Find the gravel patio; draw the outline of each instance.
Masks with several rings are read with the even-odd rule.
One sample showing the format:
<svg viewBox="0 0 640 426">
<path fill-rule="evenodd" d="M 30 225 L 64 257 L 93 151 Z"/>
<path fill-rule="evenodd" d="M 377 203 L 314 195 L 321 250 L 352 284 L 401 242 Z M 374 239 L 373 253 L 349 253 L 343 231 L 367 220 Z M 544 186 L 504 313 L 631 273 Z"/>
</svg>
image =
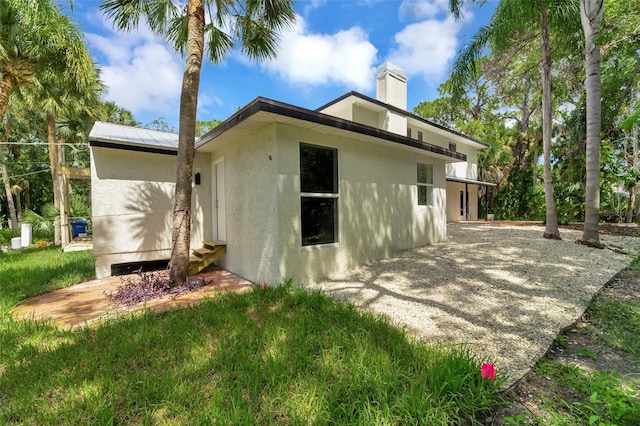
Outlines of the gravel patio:
<svg viewBox="0 0 640 426">
<path fill-rule="evenodd" d="M 574 323 L 582 314 L 591 298 L 614 276 L 631 262 L 631 256 L 619 252 L 637 253 L 640 248 L 640 238 L 601 235 L 601 242 L 608 246 L 602 251 L 574 243 L 582 235 L 580 231 L 561 230 L 562 242 L 542 239 L 544 228 L 540 226 L 504 226 L 488 223 L 448 224 L 448 241 L 430 246 L 398 252 L 391 258 L 351 271 L 343 276 L 328 278 L 314 285 L 327 293 L 389 317 L 393 323 L 406 327 L 407 331 L 418 338 L 447 345 L 467 344 L 483 359 L 495 363 L 497 370 L 507 374 L 509 385 L 521 378 L 548 349 L 557 334 Z"/>
</svg>

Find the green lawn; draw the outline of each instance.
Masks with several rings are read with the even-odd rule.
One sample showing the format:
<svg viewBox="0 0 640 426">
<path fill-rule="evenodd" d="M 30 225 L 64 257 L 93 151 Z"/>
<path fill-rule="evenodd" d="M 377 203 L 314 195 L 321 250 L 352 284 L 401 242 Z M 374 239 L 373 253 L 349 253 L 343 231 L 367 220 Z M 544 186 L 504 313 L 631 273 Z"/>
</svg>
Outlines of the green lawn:
<svg viewBox="0 0 640 426">
<path fill-rule="evenodd" d="M 33 296 L 46 293 L 58 288 L 62 288 L 95 277 L 93 254 L 92 251 L 84 251 L 65 253 L 56 245 L 42 248 L 31 248 L 19 250 L 12 250 L 0 254 L 0 315 L 20 301 Z"/>
<path fill-rule="evenodd" d="M 111 320 L 99 328 L 71 332 L 58 330 L 45 323 L 17 322 L 9 318 L 6 310 L 0 313 L 0 423 L 47 424 L 214 424 L 425 424 L 436 425 L 473 423 L 479 414 L 498 403 L 500 381 L 480 378 L 480 361 L 462 347 L 440 348 L 417 343 L 382 319 L 361 312 L 317 292 L 309 293 L 288 283 L 277 288 L 260 289 L 244 294 L 226 294 L 192 308 Z M 86 278 L 87 259 L 49 250 L 22 252 L 0 260 L 0 299 L 5 307 L 19 299 Z M 22 285 L 5 286 L 6 277 L 19 277 Z M 32 256 L 59 260 L 28 262 L 21 258 Z"/>
</svg>

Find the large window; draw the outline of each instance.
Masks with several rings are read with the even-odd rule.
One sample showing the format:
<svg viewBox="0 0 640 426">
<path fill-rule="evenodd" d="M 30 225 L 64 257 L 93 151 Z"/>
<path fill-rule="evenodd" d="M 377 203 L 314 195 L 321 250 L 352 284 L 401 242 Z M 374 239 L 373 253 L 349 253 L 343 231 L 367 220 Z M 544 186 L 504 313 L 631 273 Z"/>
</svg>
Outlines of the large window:
<svg viewBox="0 0 640 426">
<path fill-rule="evenodd" d="M 300 173 L 302 245 L 304 246 L 333 243 L 337 242 L 338 205 L 339 192 L 338 187 L 338 153 L 336 149 L 300 143 Z"/>
<path fill-rule="evenodd" d="M 432 205 L 433 201 L 433 166 L 430 164 L 417 163 L 417 183 L 418 201 L 418 205 Z"/>
</svg>

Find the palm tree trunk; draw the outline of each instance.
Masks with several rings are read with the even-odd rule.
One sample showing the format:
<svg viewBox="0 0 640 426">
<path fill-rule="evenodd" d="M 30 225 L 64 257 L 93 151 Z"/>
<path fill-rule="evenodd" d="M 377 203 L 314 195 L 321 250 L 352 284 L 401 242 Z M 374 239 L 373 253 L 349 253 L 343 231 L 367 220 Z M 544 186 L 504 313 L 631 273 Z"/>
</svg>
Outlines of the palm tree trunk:
<svg viewBox="0 0 640 426">
<path fill-rule="evenodd" d="M 600 191 L 599 187 L 600 179 L 600 152 L 601 102 L 600 51 L 597 42 L 599 27 L 603 12 L 603 0 L 580 0 L 581 19 L 585 37 L 586 79 L 585 83 L 586 93 L 586 179 L 585 202 L 585 219 L 582 240 L 585 244 L 597 247 L 601 246 L 599 239 L 599 211 Z"/>
<path fill-rule="evenodd" d="M 10 214 L 11 227 L 13 235 L 16 236 L 18 235 L 18 223 L 17 216 L 9 179 L 7 168 L 3 157 L 0 169 L 2 176 L 6 198 L 7 198 L 8 207 Z M 4 153 L 5 149 L 2 149 L 1 155 L 4 157 Z"/>
<path fill-rule="evenodd" d="M 551 145 L 552 121 L 551 86 L 551 53 L 548 18 L 548 10 L 546 7 L 541 10 L 541 19 L 540 24 L 541 28 L 542 50 L 542 106 L 543 142 L 544 170 L 543 175 L 546 210 L 546 225 L 543 237 L 549 239 L 561 239 L 559 232 L 556 207 L 554 198 L 551 174 L 551 161 L 550 157 Z"/>
<path fill-rule="evenodd" d="M 54 205 L 59 212 L 62 211 L 62 207 L 59 202 L 61 198 L 60 193 L 58 167 L 59 163 L 58 154 L 58 149 L 56 145 L 56 135 L 55 118 L 53 114 L 48 111 L 46 116 L 47 122 L 47 132 L 48 150 L 52 177 L 54 200 Z M 57 246 L 61 244 L 61 232 L 59 219 L 55 221 L 54 232 L 54 242 Z"/>
<path fill-rule="evenodd" d="M 2 174 L 3 183 L 8 205 L 8 209 L 10 214 L 11 226 L 12 232 L 14 236 L 18 236 L 18 223 L 16 211 L 13 200 L 11 188 L 7 169 L 5 161 L 6 161 L 6 154 L 7 150 L 5 145 L 0 145 L 0 171 Z M 4 136 L 4 141 L 8 141 L 12 128 L 12 124 L 7 123 Z M 0 117 L 3 117 L 6 109 L 6 105 L 2 111 Z M 1 104 L 0 108 L 2 108 Z"/>
<path fill-rule="evenodd" d="M 203 0 L 188 0 L 188 21 L 187 56 L 182 86 L 180 105 L 179 134 L 179 142 L 177 158 L 177 170 L 173 216 L 172 235 L 172 252 L 170 262 L 170 275 L 174 285 L 180 284 L 188 280 L 190 247 L 191 213 L 192 179 L 197 103 L 203 55 L 205 19 Z"/>
</svg>

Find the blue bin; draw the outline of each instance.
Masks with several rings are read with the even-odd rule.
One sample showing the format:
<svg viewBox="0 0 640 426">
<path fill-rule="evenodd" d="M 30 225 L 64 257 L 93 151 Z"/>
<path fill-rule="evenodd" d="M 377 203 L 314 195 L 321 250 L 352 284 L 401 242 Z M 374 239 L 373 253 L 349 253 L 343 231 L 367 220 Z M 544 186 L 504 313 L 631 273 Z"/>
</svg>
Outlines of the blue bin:
<svg viewBox="0 0 640 426">
<path fill-rule="evenodd" d="M 76 238 L 77 237 L 82 233 L 86 233 L 87 225 L 87 221 L 85 220 L 79 220 L 71 222 L 72 238 Z"/>
</svg>

